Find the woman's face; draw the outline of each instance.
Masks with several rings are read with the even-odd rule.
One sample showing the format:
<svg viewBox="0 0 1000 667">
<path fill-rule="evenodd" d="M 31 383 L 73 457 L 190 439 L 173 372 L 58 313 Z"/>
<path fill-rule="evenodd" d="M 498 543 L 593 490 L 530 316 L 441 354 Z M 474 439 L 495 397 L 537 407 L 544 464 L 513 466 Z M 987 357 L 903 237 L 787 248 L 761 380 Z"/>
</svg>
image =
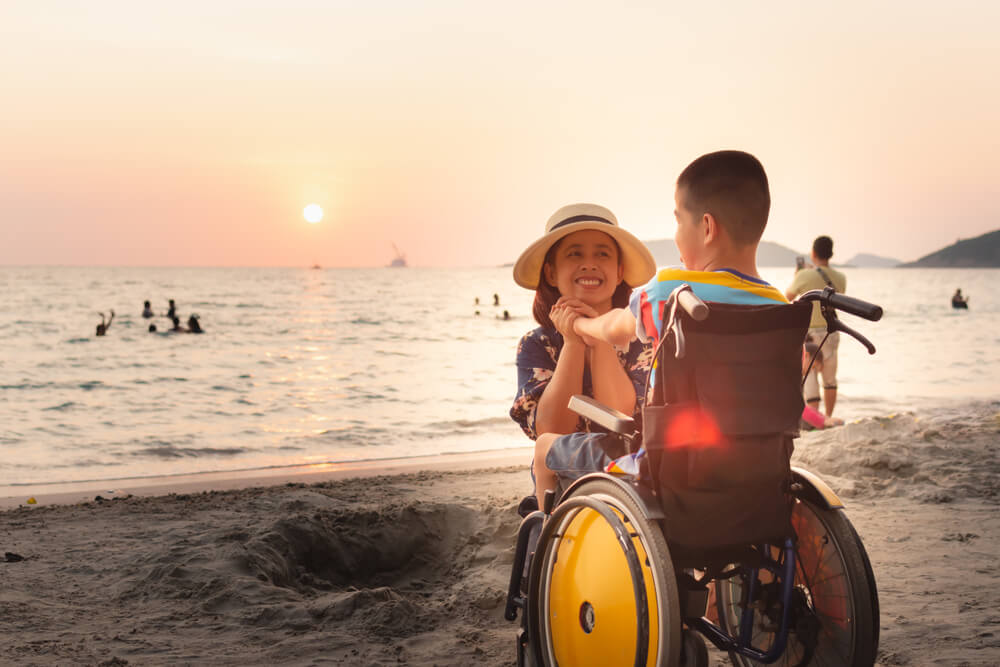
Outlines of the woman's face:
<svg viewBox="0 0 1000 667">
<path fill-rule="evenodd" d="M 562 296 L 577 298 L 602 312 L 610 308 L 612 296 L 623 279 L 623 267 L 620 261 L 618 247 L 610 235 L 594 230 L 584 230 L 567 235 L 556 246 L 553 257 L 553 263 L 545 265 L 545 279 L 559 291 Z"/>
</svg>

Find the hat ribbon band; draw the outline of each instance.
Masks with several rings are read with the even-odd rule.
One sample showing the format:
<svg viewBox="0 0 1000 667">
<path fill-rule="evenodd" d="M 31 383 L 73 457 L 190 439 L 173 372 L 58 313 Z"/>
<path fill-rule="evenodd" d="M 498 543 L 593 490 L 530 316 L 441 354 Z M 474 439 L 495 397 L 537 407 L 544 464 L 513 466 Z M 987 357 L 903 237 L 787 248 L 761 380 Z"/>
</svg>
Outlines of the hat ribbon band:
<svg viewBox="0 0 1000 667">
<path fill-rule="evenodd" d="M 549 231 L 550 232 L 560 228 L 561 227 L 578 222 L 589 221 L 599 222 L 615 226 L 615 224 L 605 218 L 589 215 L 578 215 L 566 219 L 553 226 Z"/>
</svg>

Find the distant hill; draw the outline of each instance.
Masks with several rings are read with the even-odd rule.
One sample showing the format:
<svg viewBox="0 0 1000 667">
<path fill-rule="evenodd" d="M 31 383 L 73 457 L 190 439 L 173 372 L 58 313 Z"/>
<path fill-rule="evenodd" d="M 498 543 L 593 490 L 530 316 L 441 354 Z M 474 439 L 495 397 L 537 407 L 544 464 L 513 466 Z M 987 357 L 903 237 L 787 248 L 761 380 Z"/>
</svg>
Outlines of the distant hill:
<svg viewBox="0 0 1000 667">
<path fill-rule="evenodd" d="M 761 241 L 758 248 L 757 265 L 761 267 L 795 267 L 796 256 L 804 256 L 808 258 L 809 253 L 800 253 L 776 243 L 765 241 Z M 658 267 L 680 265 L 680 258 L 673 240 L 669 239 L 643 241 L 653 255 Z"/>
<path fill-rule="evenodd" d="M 913 262 L 901 264 L 902 268 L 993 268 L 1000 267 L 1000 229 L 971 239 L 960 240 L 952 245 L 925 256 Z"/>
<path fill-rule="evenodd" d="M 661 239 L 657 240 L 643 241 L 652 254 L 658 267 L 671 266 L 680 265 L 680 260 L 679 255 L 675 245 L 672 239 Z"/>
<path fill-rule="evenodd" d="M 899 260 L 866 253 L 861 253 L 856 255 L 846 262 L 846 264 L 854 267 L 867 268 L 888 268 L 897 266 L 903 263 Z"/>
</svg>

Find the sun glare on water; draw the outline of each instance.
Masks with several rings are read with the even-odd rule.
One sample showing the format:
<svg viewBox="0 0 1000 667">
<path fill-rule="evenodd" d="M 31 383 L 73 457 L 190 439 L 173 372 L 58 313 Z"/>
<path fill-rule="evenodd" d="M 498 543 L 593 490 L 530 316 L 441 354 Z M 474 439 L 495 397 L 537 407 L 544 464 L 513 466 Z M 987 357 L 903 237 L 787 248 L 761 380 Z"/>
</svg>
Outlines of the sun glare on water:
<svg viewBox="0 0 1000 667">
<path fill-rule="evenodd" d="M 311 224 L 319 223 L 323 217 L 323 209 L 317 204 L 309 204 L 304 208 L 303 213 L 304 219 Z"/>
</svg>

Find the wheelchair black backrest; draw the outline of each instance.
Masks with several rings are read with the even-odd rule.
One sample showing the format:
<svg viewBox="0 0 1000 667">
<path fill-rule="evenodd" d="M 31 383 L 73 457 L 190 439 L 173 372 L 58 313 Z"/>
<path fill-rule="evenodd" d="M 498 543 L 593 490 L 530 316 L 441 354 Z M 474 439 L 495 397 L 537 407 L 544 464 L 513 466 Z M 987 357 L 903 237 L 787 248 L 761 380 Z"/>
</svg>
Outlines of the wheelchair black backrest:
<svg viewBox="0 0 1000 667">
<path fill-rule="evenodd" d="M 711 302 L 709 316 L 699 323 L 677 309 L 684 340 L 684 357 L 675 358 L 676 332 L 664 326 L 663 340 L 657 352 L 650 392 L 643 413 L 643 443 L 647 450 L 654 491 L 659 497 L 666 518 L 662 522 L 668 543 L 695 550 L 777 541 L 790 533 L 790 459 L 803 407 L 801 384 L 803 342 L 811 314 L 811 303 L 767 306 L 738 306 Z"/>
</svg>

